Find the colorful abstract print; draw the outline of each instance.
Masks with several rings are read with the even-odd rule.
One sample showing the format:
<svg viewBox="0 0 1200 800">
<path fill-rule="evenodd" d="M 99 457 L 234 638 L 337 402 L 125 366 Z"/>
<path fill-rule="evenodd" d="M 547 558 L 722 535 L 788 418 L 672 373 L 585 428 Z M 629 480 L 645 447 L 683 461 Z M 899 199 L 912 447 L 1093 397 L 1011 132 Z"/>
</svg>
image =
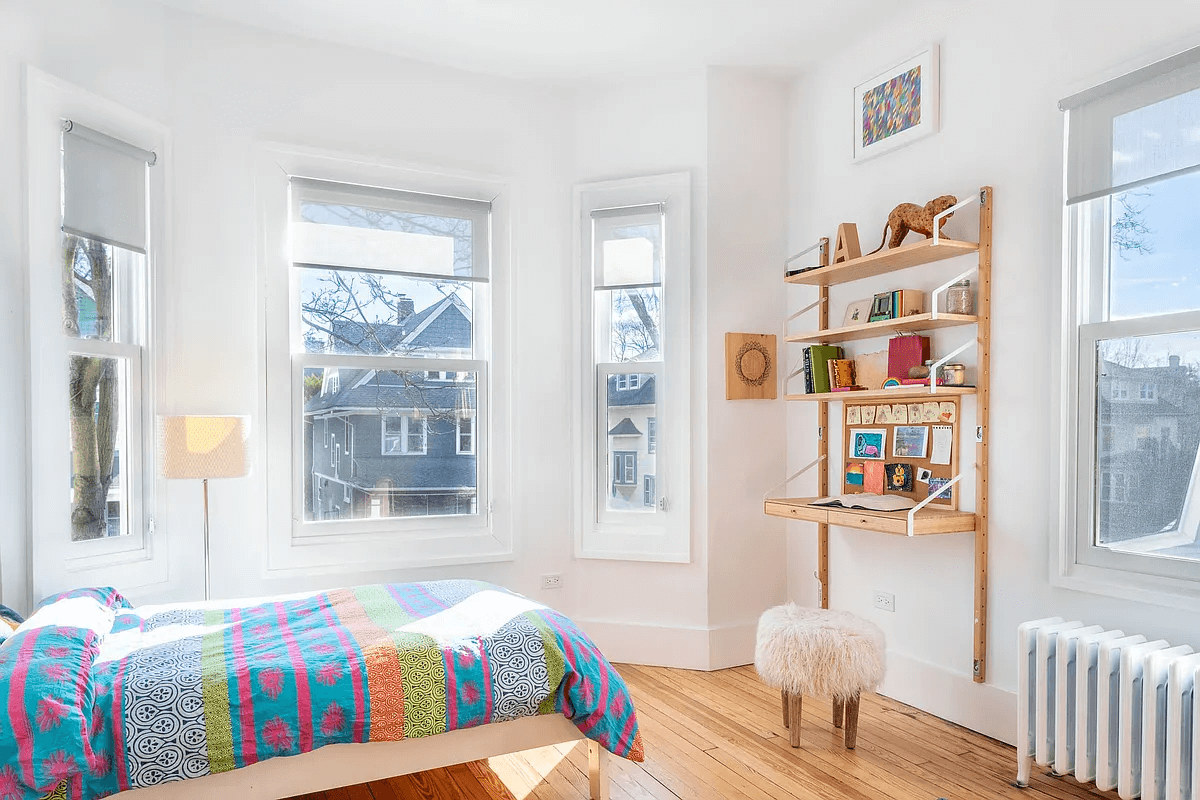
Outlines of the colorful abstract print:
<svg viewBox="0 0 1200 800">
<path fill-rule="evenodd" d="M 862 146 L 866 147 L 919 124 L 921 120 L 921 68 L 918 66 L 865 92 L 862 99 Z"/>
<path fill-rule="evenodd" d="M 30 800 L 46 795 L 81 800 L 240 768 L 275 756 L 295 755 L 334 743 L 403 740 L 539 714 L 563 713 L 586 735 L 619 756 L 642 761 L 643 749 L 634 708 L 623 680 L 575 624 L 553 610 L 489 584 L 464 580 L 426 583 L 365 586 L 236 605 L 132 608 L 116 591 L 91 589 L 56 597 L 0 647 L 0 696 L 7 698 L 10 725 L 0 728 L 0 800 Z"/>
</svg>

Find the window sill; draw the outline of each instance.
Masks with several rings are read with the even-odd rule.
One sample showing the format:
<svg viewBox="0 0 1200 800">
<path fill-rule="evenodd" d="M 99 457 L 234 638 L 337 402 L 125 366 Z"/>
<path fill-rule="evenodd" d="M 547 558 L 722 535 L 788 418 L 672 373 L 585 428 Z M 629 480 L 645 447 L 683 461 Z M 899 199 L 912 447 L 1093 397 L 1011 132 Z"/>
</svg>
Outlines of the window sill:
<svg viewBox="0 0 1200 800">
<path fill-rule="evenodd" d="M 1200 581 L 1192 581 L 1075 563 L 1051 575 L 1051 584 L 1060 588 L 1140 602 L 1178 610 L 1200 611 Z"/>
</svg>

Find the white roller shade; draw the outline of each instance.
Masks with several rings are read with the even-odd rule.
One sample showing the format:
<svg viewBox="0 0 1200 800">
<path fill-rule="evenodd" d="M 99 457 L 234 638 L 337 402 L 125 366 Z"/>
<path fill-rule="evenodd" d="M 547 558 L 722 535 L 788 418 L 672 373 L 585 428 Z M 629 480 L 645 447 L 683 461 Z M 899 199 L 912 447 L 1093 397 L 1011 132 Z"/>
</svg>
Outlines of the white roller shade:
<svg viewBox="0 0 1200 800">
<path fill-rule="evenodd" d="M 1200 48 L 1193 49 L 1060 101 L 1060 107 L 1068 113 L 1067 203 L 1072 204 L 1125 191 L 1162 179 L 1200 170 Z"/>
<path fill-rule="evenodd" d="M 107 243 L 144 254 L 147 248 L 147 167 L 156 160 L 153 153 L 72 122 L 63 135 L 63 167 L 64 193 L 63 226 L 64 231 Z"/>
<path fill-rule="evenodd" d="M 594 285 L 596 290 L 642 288 L 660 285 L 662 281 L 664 207 L 661 203 L 621 208 L 596 210 L 591 213 L 593 228 Z"/>
<path fill-rule="evenodd" d="M 455 198 L 298 178 L 292 178 L 292 260 L 296 265 L 360 270 L 469 281 L 489 280 L 490 252 L 490 202 Z"/>
</svg>

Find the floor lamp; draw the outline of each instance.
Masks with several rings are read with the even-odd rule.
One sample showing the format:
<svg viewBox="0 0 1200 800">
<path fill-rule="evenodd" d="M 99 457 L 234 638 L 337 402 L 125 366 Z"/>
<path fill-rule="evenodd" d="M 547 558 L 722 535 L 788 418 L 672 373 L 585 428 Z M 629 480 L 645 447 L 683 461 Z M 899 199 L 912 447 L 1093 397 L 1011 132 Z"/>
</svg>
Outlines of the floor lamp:
<svg viewBox="0 0 1200 800">
<path fill-rule="evenodd" d="M 208 497 L 208 480 L 213 479 L 245 477 L 250 470 L 246 442 L 246 427 L 242 416 L 172 416 L 161 418 L 159 439 L 161 475 L 168 479 L 200 479 L 203 483 L 204 512 L 203 521 L 204 584 L 205 600 L 210 600 L 210 551 Z"/>
</svg>

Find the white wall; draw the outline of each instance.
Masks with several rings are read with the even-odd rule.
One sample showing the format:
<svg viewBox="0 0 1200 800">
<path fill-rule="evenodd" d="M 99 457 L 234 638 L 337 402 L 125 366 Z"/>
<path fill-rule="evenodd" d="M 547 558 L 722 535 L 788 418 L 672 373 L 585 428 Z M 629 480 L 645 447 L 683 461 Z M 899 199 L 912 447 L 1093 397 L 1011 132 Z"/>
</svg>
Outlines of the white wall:
<svg viewBox="0 0 1200 800">
<path fill-rule="evenodd" d="M 971 684 L 973 551 L 970 535 L 909 540 L 859 531 L 833 530 L 830 556 L 832 605 L 871 618 L 886 630 L 891 651 L 886 693 L 1002 739 L 1014 738 L 1015 628 L 1023 620 L 1057 614 L 1200 647 L 1194 614 L 1055 588 L 1049 580 L 1053 486 L 1050 398 L 1042 387 L 1055 380 L 1049 359 L 1057 341 L 1054 297 L 1061 267 L 1062 116 L 1055 103 L 1067 94 L 1200 42 L 1200 6 L 1184 2 L 1049 3 L 1020 0 L 1003 5 L 936 2 L 885 32 L 865 34 L 798 80 L 792 100 L 791 243 L 796 250 L 823 235 L 833 237 L 838 222 L 857 221 L 865 250 L 874 248 L 888 210 L 901 201 L 922 203 L 942 193 L 966 195 L 985 183 L 995 187 L 990 505 L 990 601 L 987 687 Z M 852 86 L 924 48 L 931 40 L 941 42 L 942 128 L 940 134 L 859 165 L 851 164 Z M 797 601 L 815 604 L 815 534 L 794 522 L 789 535 L 789 591 Z M 789 409 L 789 467 L 796 469 L 815 455 L 811 409 Z M 967 266 L 959 260 L 897 280 L 921 289 L 934 287 L 933 272 L 948 278 Z M 830 319 L 838 321 L 845 302 L 872 293 L 874 283 L 833 296 Z M 874 588 L 896 593 L 895 614 L 871 608 Z M 965 237 L 975 235 L 974 217 L 954 220 L 949 227 Z M 793 311 L 812 299 L 797 289 L 789 301 Z M 947 344 L 955 338 L 948 332 L 934 341 Z"/>
<path fill-rule="evenodd" d="M 730 332 L 782 333 L 787 299 L 779 284 L 780 265 L 786 257 L 788 125 L 789 83 L 728 68 L 711 68 L 708 74 L 708 324 L 706 328 L 708 421 L 708 623 L 714 631 L 713 668 L 752 661 L 755 629 L 760 612 L 786 599 L 784 521 L 762 514 L 762 493 L 784 478 L 785 450 L 779 445 L 786 428 L 783 401 L 725 400 L 725 333 Z M 774 373 L 784 368 L 778 357 L 786 352 L 780 335 Z"/>
</svg>

